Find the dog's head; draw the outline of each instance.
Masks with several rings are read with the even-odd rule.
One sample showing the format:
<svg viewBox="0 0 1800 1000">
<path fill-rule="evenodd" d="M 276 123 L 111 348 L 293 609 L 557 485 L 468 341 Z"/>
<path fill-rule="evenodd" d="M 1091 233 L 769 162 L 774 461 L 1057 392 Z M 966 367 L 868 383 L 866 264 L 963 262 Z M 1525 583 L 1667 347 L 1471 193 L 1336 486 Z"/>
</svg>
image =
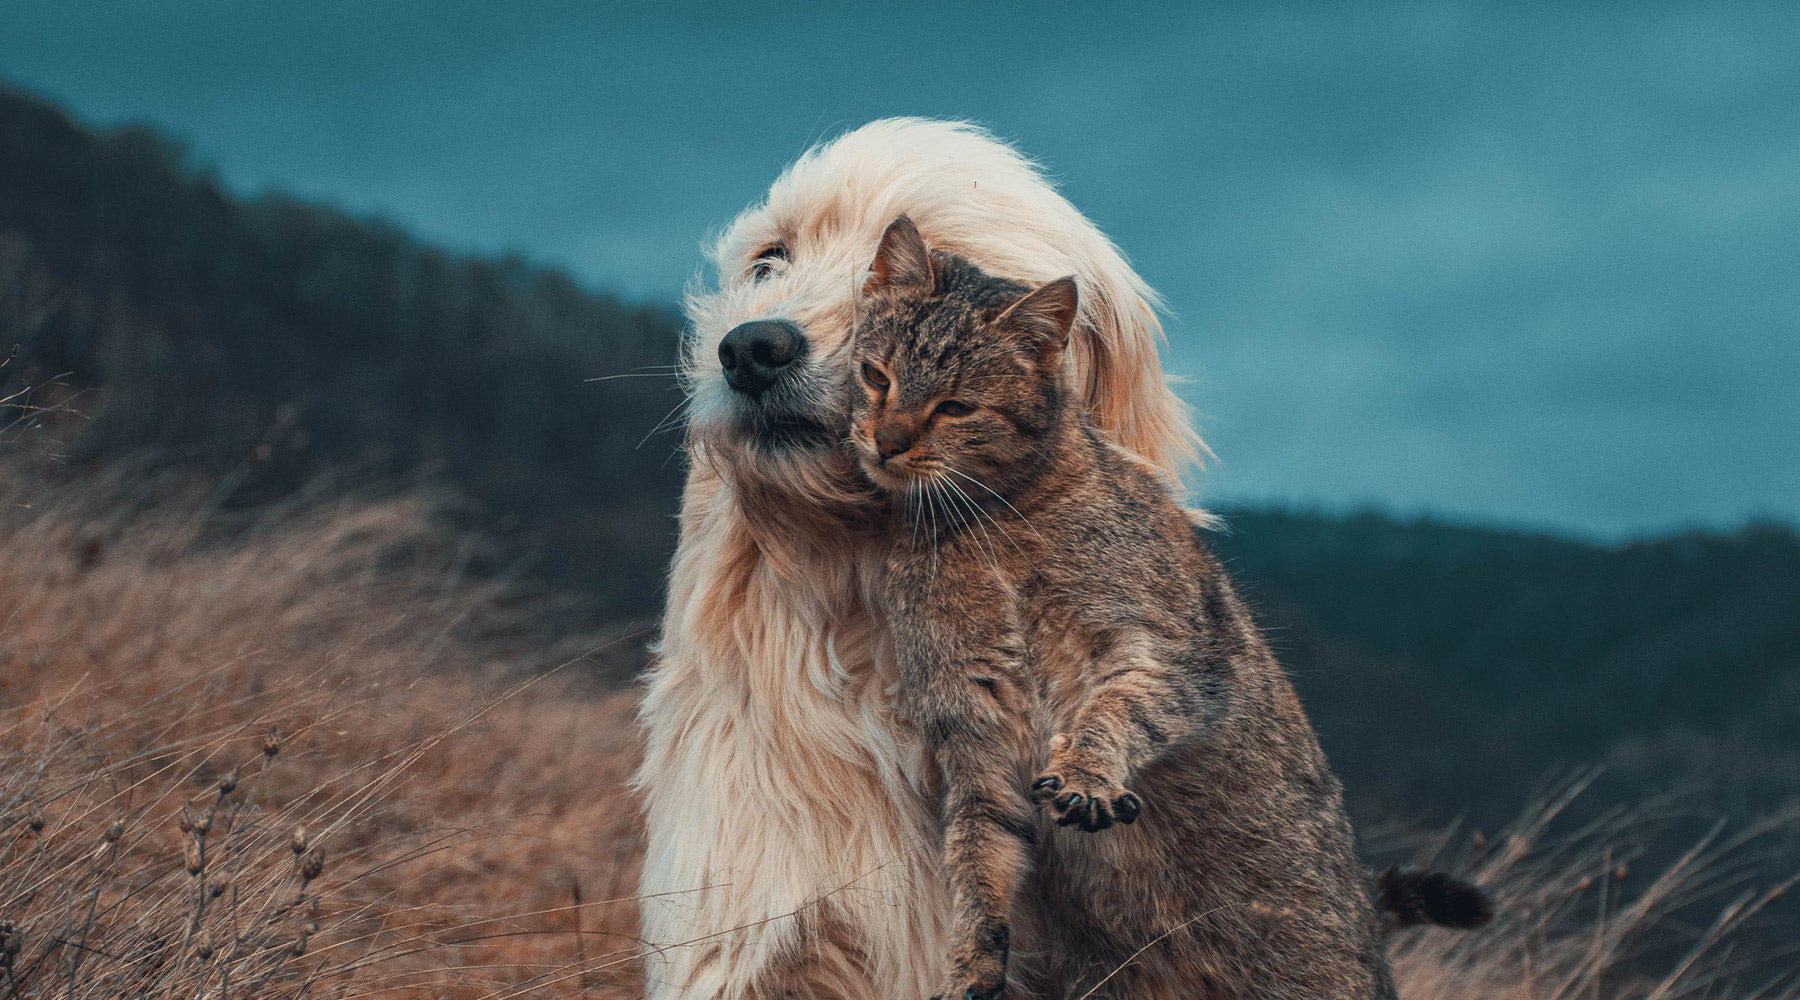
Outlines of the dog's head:
<svg viewBox="0 0 1800 1000">
<path fill-rule="evenodd" d="M 775 182 L 765 200 L 736 219 L 711 251 L 716 283 L 690 291 L 686 305 L 690 325 L 683 368 L 690 396 L 689 440 L 697 461 L 715 465 L 743 487 L 816 504 L 866 496 L 846 442 L 852 329 L 867 270 L 889 221 L 910 216 L 932 246 L 965 258 L 989 272 L 1032 284 L 1074 274 L 1084 291 L 1065 363 L 1095 422 L 1119 444 L 1176 476 L 1202 447 L 1160 369 L 1156 297 L 1107 238 L 1053 189 L 1034 164 L 972 124 L 893 118 L 873 123 L 807 152 Z"/>
</svg>

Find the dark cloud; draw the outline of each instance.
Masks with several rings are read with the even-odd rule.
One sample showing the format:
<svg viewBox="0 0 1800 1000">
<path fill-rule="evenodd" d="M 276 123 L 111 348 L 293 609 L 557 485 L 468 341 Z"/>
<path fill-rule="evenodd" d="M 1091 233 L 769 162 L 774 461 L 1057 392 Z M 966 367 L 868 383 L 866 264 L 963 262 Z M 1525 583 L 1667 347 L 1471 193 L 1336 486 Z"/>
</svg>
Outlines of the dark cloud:
<svg viewBox="0 0 1800 1000">
<path fill-rule="evenodd" d="M 803 145 L 877 116 L 906 113 L 975 118 L 1020 141 L 1129 252 L 1174 308 L 1170 366 L 1185 373 L 1223 463 L 1201 481 L 1203 494 L 1391 506 L 1552 525 L 1614 536 L 1693 522 L 1729 523 L 1755 511 L 1800 518 L 1800 61 L 1800 6 L 1487 5 L 1114 9 L 1005 6 L 717 5 L 667 9 L 588 4 L 119 4 L 104 18 L 84 5 L 12 0 L 0 11 L 0 72 L 104 121 L 144 119 L 182 135 L 239 190 L 281 188 L 389 217 L 432 238 L 479 251 L 516 249 L 637 297 L 672 298 L 698 266 L 698 240 L 746 204 Z"/>
</svg>

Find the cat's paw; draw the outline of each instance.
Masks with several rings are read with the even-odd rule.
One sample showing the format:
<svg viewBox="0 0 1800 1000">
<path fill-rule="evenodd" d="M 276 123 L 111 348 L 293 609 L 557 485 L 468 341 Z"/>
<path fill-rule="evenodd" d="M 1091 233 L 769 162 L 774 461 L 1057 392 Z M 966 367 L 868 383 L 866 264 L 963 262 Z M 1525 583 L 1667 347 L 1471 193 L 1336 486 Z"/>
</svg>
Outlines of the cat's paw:
<svg viewBox="0 0 1800 1000">
<path fill-rule="evenodd" d="M 1009 928 L 1003 923 L 989 923 L 973 932 L 953 951 L 948 985 L 933 994 L 931 1000 L 999 1000 L 1004 995 L 1009 948 Z"/>
<path fill-rule="evenodd" d="M 994 984 L 964 984 L 960 981 L 947 987 L 941 992 L 932 996 L 929 1000 L 999 1000 L 1004 994 L 1004 979 Z"/>
<path fill-rule="evenodd" d="M 1059 754 L 1051 761 L 1050 770 L 1036 779 L 1031 786 L 1032 798 L 1041 805 L 1046 803 L 1059 826 L 1077 826 L 1084 831 L 1095 832 L 1109 828 L 1115 823 L 1132 824 L 1143 811 L 1142 801 L 1117 780 L 1099 772 L 1097 768 L 1087 767 L 1065 759 Z"/>
<path fill-rule="evenodd" d="M 987 967 L 971 969 L 962 974 L 952 976 L 952 982 L 932 995 L 931 1000 L 999 1000 L 1005 992 L 1005 976 L 1004 959 L 996 962 L 981 963 Z"/>
</svg>

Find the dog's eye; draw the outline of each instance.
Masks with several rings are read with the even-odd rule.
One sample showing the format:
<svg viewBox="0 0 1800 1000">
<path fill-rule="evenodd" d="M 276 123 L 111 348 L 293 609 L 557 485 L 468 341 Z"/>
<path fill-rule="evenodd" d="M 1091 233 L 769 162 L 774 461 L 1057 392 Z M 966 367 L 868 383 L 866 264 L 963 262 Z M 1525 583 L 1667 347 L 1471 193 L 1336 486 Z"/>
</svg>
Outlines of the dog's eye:
<svg viewBox="0 0 1800 1000">
<path fill-rule="evenodd" d="M 865 382 L 874 388 L 884 390 L 890 386 L 890 380 L 886 374 L 871 364 L 866 362 L 862 365 L 861 373 Z"/>
<path fill-rule="evenodd" d="M 785 262 L 792 259 L 786 244 L 776 243 L 764 247 L 753 256 L 751 264 L 751 274 L 755 281 L 763 281 L 775 272 L 777 261 Z"/>
<path fill-rule="evenodd" d="M 956 400 L 946 400 L 939 403 L 934 409 L 934 413 L 951 417 L 959 417 L 966 416 L 974 412 L 975 406 Z"/>
</svg>

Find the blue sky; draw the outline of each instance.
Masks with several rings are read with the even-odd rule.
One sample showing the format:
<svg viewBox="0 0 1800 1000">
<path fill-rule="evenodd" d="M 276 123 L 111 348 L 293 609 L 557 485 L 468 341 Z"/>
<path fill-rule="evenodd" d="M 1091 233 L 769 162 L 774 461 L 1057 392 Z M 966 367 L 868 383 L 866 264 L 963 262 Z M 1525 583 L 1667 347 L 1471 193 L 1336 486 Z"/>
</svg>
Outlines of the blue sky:
<svg viewBox="0 0 1800 1000">
<path fill-rule="evenodd" d="M 6 0 L 0 7 L 0 76 L 62 101 L 89 121 L 145 121 L 180 137 L 237 191 L 286 190 L 385 218 L 460 250 L 522 253 L 637 299 L 672 299 L 698 266 L 700 238 L 744 207 L 804 145 L 880 115 L 915 114 L 978 119 L 1048 164 L 1070 197 L 1117 239 L 1173 306 L 1168 367 L 1182 374 L 1220 461 L 1198 481 L 1206 499 L 1275 499 L 1339 508 L 1361 504 L 1621 538 L 1691 524 L 1729 526 L 1753 514 L 1800 517 L 1800 4 L 1135 5 L 1129 15 L 1098 5 L 635 5 L 473 2 L 254 4 L 220 0 L 69 4 L 63 0 Z"/>
</svg>

